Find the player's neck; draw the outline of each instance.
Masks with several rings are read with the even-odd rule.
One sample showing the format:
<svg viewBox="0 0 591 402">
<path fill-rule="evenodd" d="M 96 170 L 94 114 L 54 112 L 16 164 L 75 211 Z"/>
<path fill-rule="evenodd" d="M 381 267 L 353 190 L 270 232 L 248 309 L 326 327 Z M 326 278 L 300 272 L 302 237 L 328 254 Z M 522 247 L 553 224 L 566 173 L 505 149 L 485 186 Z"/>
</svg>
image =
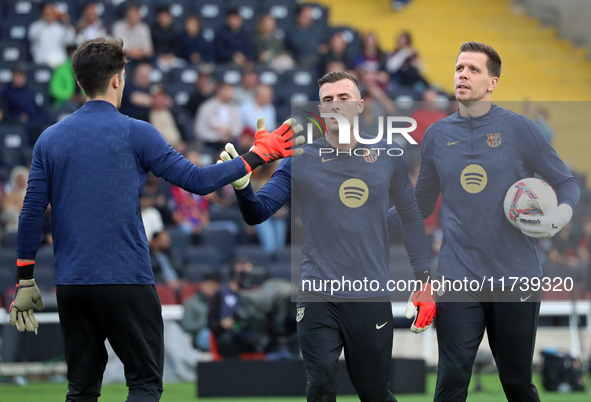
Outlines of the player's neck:
<svg viewBox="0 0 591 402">
<path fill-rule="evenodd" d="M 460 102 L 459 107 L 459 112 L 462 117 L 479 117 L 489 112 L 492 106 L 491 99 L 487 100 L 471 101 Z"/>
<path fill-rule="evenodd" d="M 111 96 L 108 94 L 104 94 L 106 95 L 99 95 L 95 97 L 91 98 L 87 97 L 85 101 L 105 101 L 112 104 L 113 105 L 117 108 L 118 108 L 119 103 L 118 103 L 116 94 L 115 94 Z"/>
<path fill-rule="evenodd" d="M 340 149 L 338 150 L 348 151 L 355 148 L 357 144 L 357 141 L 354 136 L 352 132 L 349 139 L 349 144 L 340 144 L 339 141 L 339 137 L 338 133 L 334 134 L 329 131 L 328 130 L 326 136 L 326 141 L 332 146 L 335 148 Z"/>
</svg>

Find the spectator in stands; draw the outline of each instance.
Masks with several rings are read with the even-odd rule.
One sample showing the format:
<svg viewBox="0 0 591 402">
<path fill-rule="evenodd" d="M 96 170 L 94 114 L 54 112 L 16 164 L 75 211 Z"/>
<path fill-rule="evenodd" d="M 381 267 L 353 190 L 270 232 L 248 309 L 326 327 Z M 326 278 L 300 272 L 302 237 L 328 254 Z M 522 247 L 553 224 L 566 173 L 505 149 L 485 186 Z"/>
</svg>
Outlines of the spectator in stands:
<svg viewBox="0 0 591 402">
<path fill-rule="evenodd" d="M 27 183 L 29 175 L 29 170 L 23 166 L 17 166 L 12 169 L 10 177 L 9 187 L 2 201 L 2 209 L 1 220 L 5 230 L 5 232 L 16 232 L 18 229 L 18 223 L 20 214 L 22 209 L 27 188 Z"/>
<path fill-rule="evenodd" d="M 146 61 L 153 57 L 154 52 L 150 29 L 142 20 L 139 4 L 130 3 L 127 7 L 125 20 L 116 21 L 113 25 L 113 37 L 120 38 L 124 41 L 124 48 L 128 53 L 128 57 L 133 61 Z"/>
<path fill-rule="evenodd" d="M 149 243 L 150 249 L 150 257 L 154 274 L 154 279 L 156 283 L 162 283 L 178 292 L 182 286 L 186 281 L 183 276 L 185 269 L 184 263 L 172 246 L 170 236 L 167 230 L 154 233 L 152 239 Z"/>
<path fill-rule="evenodd" d="M 356 56 L 354 62 L 356 70 L 357 69 L 373 71 L 379 71 L 383 69 L 386 56 L 380 47 L 374 32 L 369 32 L 363 36 L 361 43 L 361 51 Z"/>
<path fill-rule="evenodd" d="M 216 95 L 203 103 L 198 110 L 195 122 L 195 135 L 198 140 L 203 142 L 209 149 L 209 152 L 217 155 L 223 148 L 227 142 L 232 142 L 239 136 L 243 129 L 243 124 L 239 108 L 234 101 L 234 90 L 232 85 L 225 83 L 220 83 L 216 91 Z"/>
<path fill-rule="evenodd" d="M 254 99 L 245 102 L 240 105 L 242 120 L 246 129 L 247 128 L 256 131 L 257 123 L 258 118 L 264 118 L 266 124 L 270 127 L 277 127 L 276 114 L 276 110 L 273 104 L 273 99 L 274 95 L 272 86 L 266 85 L 260 85 L 256 87 Z"/>
<path fill-rule="evenodd" d="M 151 96 L 151 107 L 149 113 L 149 122 L 161 133 L 165 140 L 179 152 L 184 152 L 184 143 L 174 116 L 171 110 L 173 103 L 171 98 L 165 91 L 163 85 L 156 85 L 154 91 L 154 92 Z"/>
<path fill-rule="evenodd" d="M 240 85 L 236 86 L 234 89 L 234 99 L 239 105 L 254 99 L 256 89 L 259 83 L 259 78 L 257 73 L 253 70 L 244 70 L 242 74 Z"/>
<path fill-rule="evenodd" d="M 209 304 L 212 299 L 220 289 L 221 279 L 218 273 L 209 273 L 202 278 L 201 285 L 201 289 L 183 303 L 183 316 L 180 323 L 183 329 L 191 335 L 193 341 L 193 345 L 199 350 L 206 351 L 210 351 L 210 344 L 211 332 L 208 326 L 208 316 Z"/>
<path fill-rule="evenodd" d="M 386 61 L 386 70 L 390 73 L 392 81 L 396 84 L 405 87 L 411 88 L 418 92 L 423 92 L 429 85 L 421 73 L 422 65 L 418 52 L 412 45 L 412 38 L 410 32 L 402 32 L 397 38 L 397 44 L 396 48 L 388 57 Z"/>
<path fill-rule="evenodd" d="M 162 221 L 167 226 L 176 224 L 173 218 L 171 209 L 168 204 L 168 200 L 167 196 L 169 193 L 168 189 L 164 193 L 161 189 L 159 184 L 163 184 L 163 186 L 167 186 L 170 184 L 162 179 L 158 178 L 151 173 L 148 173 L 144 187 L 143 197 L 148 197 L 151 201 L 151 205 L 158 210 Z"/>
<path fill-rule="evenodd" d="M 45 64 L 54 69 L 65 62 L 67 58 L 66 47 L 71 44 L 75 44 L 76 38 L 76 33 L 74 28 L 71 24 L 69 14 L 59 12 L 53 2 L 42 2 L 40 8 L 40 18 L 29 26 L 28 34 L 28 38 L 31 45 L 31 53 L 33 60 L 36 64 Z"/>
<path fill-rule="evenodd" d="M 286 241 L 287 227 L 287 220 L 289 217 L 289 211 L 288 207 L 284 205 L 275 214 L 265 221 L 254 226 L 261 246 L 267 255 L 272 256 L 276 251 L 284 246 Z M 262 188 L 269 180 L 277 168 L 278 163 L 271 163 L 252 177 L 251 183 L 254 191 L 256 192 Z"/>
<path fill-rule="evenodd" d="M 232 63 L 244 67 L 254 62 L 254 51 L 252 45 L 252 37 L 243 24 L 243 20 L 237 9 L 229 9 L 226 15 L 225 23 L 216 33 L 214 41 L 215 45 L 216 57 L 218 63 L 223 64 Z"/>
<path fill-rule="evenodd" d="M 174 67 L 181 67 L 185 64 L 181 58 L 182 52 L 182 44 L 180 34 L 175 31 L 173 27 L 173 17 L 167 5 L 157 6 L 156 13 L 156 22 L 151 30 L 152 40 L 157 64 L 161 71 L 168 71 Z"/>
<path fill-rule="evenodd" d="M 150 111 L 153 105 L 153 99 L 151 91 L 151 79 L 152 67 L 147 63 L 141 63 L 137 65 L 132 74 L 132 79 L 126 82 L 121 103 L 120 112 L 131 117 L 145 121 L 149 121 L 149 117 Z"/>
<path fill-rule="evenodd" d="M 12 75 L 11 82 L 7 84 L 0 94 L 0 98 L 5 111 L 5 121 L 8 123 L 23 123 L 26 127 L 30 139 L 33 144 L 39 135 L 51 122 L 45 110 L 38 105 L 35 100 L 36 92 L 28 86 L 27 66 L 24 64 L 17 64 L 12 70 Z"/>
<path fill-rule="evenodd" d="M 327 74 L 331 72 L 341 71 L 345 71 L 347 69 L 342 61 L 334 60 L 329 62 L 328 62 L 326 66 L 325 67 L 324 74 Z"/>
<path fill-rule="evenodd" d="M 140 200 L 141 212 L 142 220 L 146 234 L 146 237 L 149 243 L 152 239 L 154 234 L 164 231 L 164 224 L 162 218 L 158 209 L 154 207 L 154 203 L 152 197 L 144 191 Z"/>
<path fill-rule="evenodd" d="M 185 107 L 191 116 L 196 116 L 198 110 L 202 103 L 212 96 L 215 92 L 215 80 L 213 76 L 214 66 L 213 64 L 203 63 L 198 66 L 198 77 L 196 82 L 194 91 L 191 94 Z"/>
<path fill-rule="evenodd" d="M 248 326 L 240 312 L 243 304 L 240 292 L 244 289 L 248 287 L 249 278 L 249 274 L 253 271 L 254 267 L 250 261 L 243 259 L 238 259 L 233 263 L 231 279 L 229 283 L 221 288 L 214 296 L 210 302 L 208 314 L 208 326 L 215 337 L 219 354 L 227 358 L 236 358 L 242 353 L 256 352 L 259 341 L 255 333 L 244 327 Z"/>
<path fill-rule="evenodd" d="M 53 73 L 49 85 L 49 92 L 54 101 L 54 106 L 58 107 L 66 103 L 72 106 L 72 113 L 85 102 L 85 97 L 77 84 L 72 67 L 71 58 L 77 48 L 74 46 L 70 46 L 67 48 L 68 54 L 68 58 L 65 63 L 56 68 Z"/>
<path fill-rule="evenodd" d="M 263 14 L 258 19 L 254 44 L 256 56 L 256 60 L 259 65 L 270 67 L 279 71 L 284 71 L 294 67 L 294 61 L 285 50 L 283 39 L 278 36 L 277 32 L 275 19 L 270 14 Z"/>
<path fill-rule="evenodd" d="M 193 64 L 203 63 L 215 63 L 215 51 L 212 43 L 206 40 L 200 29 L 200 21 L 197 15 L 191 14 L 185 18 L 185 31 L 181 34 L 182 52 L 182 57 L 186 60 Z"/>
<path fill-rule="evenodd" d="M 342 32 L 336 32 L 331 37 L 328 44 L 328 51 L 322 55 L 319 64 L 320 71 L 319 69 L 320 76 L 326 69 L 327 65 L 331 62 L 337 61 L 342 62 L 345 67 L 346 68 L 340 71 L 344 71 L 354 68 L 354 63 L 353 58 L 347 53 L 347 45 Z"/>
<path fill-rule="evenodd" d="M 107 38 L 108 36 L 108 31 L 106 26 L 104 26 L 103 22 L 99 17 L 97 7 L 97 3 L 93 2 L 89 2 L 84 5 L 81 16 L 76 24 L 77 40 L 77 44 L 79 45 L 88 40 L 94 39 L 102 37 Z"/>
<path fill-rule="evenodd" d="M 312 7 L 303 3 L 296 8 L 295 19 L 295 26 L 286 33 L 285 42 L 286 49 L 291 52 L 300 66 L 307 67 L 315 67 L 319 60 L 319 54 L 325 53 L 326 49 L 323 45 L 324 39 L 324 32 L 322 27 L 314 23 L 312 15 Z"/>
<path fill-rule="evenodd" d="M 438 107 L 438 102 L 437 102 L 439 95 L 434 89 L 428 89 L 423 92 L 421 106 L 412 113 L 410 117 L 414 118 L 417 123 L 417 128 L 410 134 L 415 141 L 419 144 L 421 144 L 425 132 L 431 125 L 437 121 L 447 117 L 446 113 Z"/>
<path fill-rule="evenodd" d="M 173 218 L 183 232 L 190 235 L 194 243 L 199 243 L 202 230 L 209 225 L 209 207 L 207 197 L 194 194 L 187 191 L 177 186 L 172 186 L 170 190 L 171 200 L 171 205 L 173 212 Z M 193 149 L 186 151 L 185 156 L 189 161 L 198 166 L 201 165 L 199 152 Z"/>
</svg>

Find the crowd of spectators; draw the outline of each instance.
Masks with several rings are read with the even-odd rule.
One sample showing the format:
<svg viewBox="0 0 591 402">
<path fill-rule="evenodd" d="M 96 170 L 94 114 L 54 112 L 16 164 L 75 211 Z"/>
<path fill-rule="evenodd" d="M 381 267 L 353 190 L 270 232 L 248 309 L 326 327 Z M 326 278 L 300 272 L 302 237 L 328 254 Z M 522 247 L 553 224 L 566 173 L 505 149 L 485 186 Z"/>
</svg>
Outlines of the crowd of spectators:
<svg viewBox="0 0 591 402">
<path fill-rule="evenodd" d="M 360 33 L 351 27 L 327 25 L 327 9 L 319 5 L 281 1 L 239 2 L 225 1 L 195 2 L 180 0 L 133 2 L 89 1 L 79 6 L 75 1 L 37 3 L 31 0 L 31 11 L 14 19 L 13 2 L 0 5 L 0 23 L 8 27 L 2 30 L 1 49 L 13 47 L 21 51 L 16 58 L 0 60 L 0 233 L 1 245 L 11 247 L 16 232 L 34 143 L 44 128 L 69 115 L 84 103 L 84 92 L 77 86 L 70 59 L 77 45 L 87 40 L 99 37 L 122 38 L 130 59 L 120 113 L 152 123 L 172 146 L 197 165 L 214 164 L 225 143 L 233 141 L 240 154 L 252 147 L 257 118 L 264 117 L 268 128 L 274 128 L 290 115 L 292 100 L 318 100 L 316 78 L 330 71 L 346 70 L 358 77 L 366 107 L 359 121 L 367 133 L 378 132 L 382 123 L 379 117 L 399 112 L 410 114 L 419 124 L 412 137 L 420 144 L 426 127 L 454 111 L 457 106 L 446 94 L 436 89 L 423 74 L 423 63 L 409 31 L 398 32 L 391 40 L 391 51 L 381 47 L 375 32 Z M 236 313 L 229 306 L 218 305 L 221 316 L 204 318 L 203 306 L 238 292 L 243 285 L 235 267 L 227 268 L 231 257 L 242 257 L 236 249 L 252 246 L 264 257 L 254 263 L 254 268 L 284 263 L 279 276 L 289 280 L 289 269 L 279 255 L 298 228 L 285 207 L 266 222 L 251 228 L 243 223 L 230 185 L 208 196 L 196 196 L 149 175 L 142 198 L 142 210 L 156 281 L 173 292 L 176 302 L 185 301 L 199 318 L 182 323 L 193 336 L 195 346 L 205 350 L 210 344 L 210 327 L 217 336 L 220 352 L 229 355 L 261 350 L 261 339 L 251 344 L 253 334 L 227 330 L 238 328 L 226 318 Z M 586 189 L 576 217 L 556 238 L 542 243 L 549 271 L 576 273 L 579 283 L 589 280 L 591 229 L 590 198 Z M 437 212 L 427 223 L 434 259 L 442 238 Z M 537 109 L 528 111 L 551 140 L 554 134 L 548 123 L 549 110 Z M 277 166 L 268 165 L 254 172 L 252 182 L 255 189 L 262 188 Z M 416 148 L 408 150 L 410 178 L 417 179 L 419 162 Z M 188 283 L 202 282 L 201 290 L 191 298 L 181 296 Z M 51 244 L 51 223 L 48 215 L 43 243 Z M 18 34 L 18 24 L 26 20 L 26 35 Z M 397 9 L 408 3 L 395 1 Z M 412 100 L 424 102 L 407 107 Z"/>
</svg>

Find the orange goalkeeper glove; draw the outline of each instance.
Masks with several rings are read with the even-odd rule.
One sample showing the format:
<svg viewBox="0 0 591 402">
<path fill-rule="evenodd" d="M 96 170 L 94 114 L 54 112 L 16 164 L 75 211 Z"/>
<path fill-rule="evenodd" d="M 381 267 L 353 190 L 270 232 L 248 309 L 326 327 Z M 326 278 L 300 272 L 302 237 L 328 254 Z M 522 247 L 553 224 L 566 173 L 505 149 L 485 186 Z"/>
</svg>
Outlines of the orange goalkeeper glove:
<svg viewBox="0 0 591 402">
<path fill-rule="evenodd" d="M 413 293 L 410 297 L 407 305 L 406 316 L 409 319 L 415 317 L 414 321 L 410 328 L 413 333 L 419 333 L 428 329 L 436 314 L 436 306 L 432 295 L 431 284 L 427 282 L 422 284 L 421 289 Z"/>
<path fill-rule="evenodd" d="M 269 133 L 265 127 L 265 122 L 263 118 L 259 118 L 257 122 L 257 131 L 255 134 L 255 143 L 252 149 L 240 157 L 245 161 L 247 174 L 260 165 L 280 159 L 301 154 L 304 150 L 294 148 L 306 142 L 303 136 L 296 136 L 299 132 L 303 131 L 303 127 L 293 118 L 288 119 L 277 129 Z"/>
</svg>

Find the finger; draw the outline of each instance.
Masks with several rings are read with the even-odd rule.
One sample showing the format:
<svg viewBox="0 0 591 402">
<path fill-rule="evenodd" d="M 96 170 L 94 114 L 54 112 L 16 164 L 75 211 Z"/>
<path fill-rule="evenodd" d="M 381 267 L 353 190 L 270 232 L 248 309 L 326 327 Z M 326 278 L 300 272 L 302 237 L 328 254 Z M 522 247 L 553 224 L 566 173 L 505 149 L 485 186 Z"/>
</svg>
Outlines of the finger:
<svg viewBox="0 0 591 402">
<path fill-rule="evenodd" d="M 293 137 L 285 142 L 289 142 L 288 141 L 290 142 L 290 147 L 286 149 L 288 149 L 303 145 L 305 142 L 305 137 L 303 136 L 299 136 L 297 137 Z"/>
<path fill-rule="evenodd" d="M 232 157 L 232 159 L 236 158 L 239 156 L 233 144 L 232 143 L 228 143 L 225 145 L 225 149 L 228 154 Z"/>
<path fill-rule="evenodd" d="M 25 328 L 24 323 L 23 314 L 21 311 L 17 311 L 16 328 L 17 326 L 18 331 L 23 332 L 24 332 Z"/>
<path fill-rule="evenodd" d="M 303 154 L 304 152 L 305 151 L 301 148 L 300 148 L 293 150 L 290 156 L 298 156 Z"/>
<path fill-rule="evenodd" d="M 219 160 L 215 163 L 218 164 L 225 162 L 222 160 Z"/>
<path fill-rule="evenodd" d="M 45 307 L 44 302 L 41 295 L 37 301 L 34 301 L 34 303 L 38 310 L 40 311 L 44 310 Z"/>
<path fill-rule="evenodd" d="M 33 313 L 32 309 L 25 312 L 26 322 L 25 324 L 28 331 L 33 331 L 39 327 L 39 325 Z"/>
<path fill-rule="evenodd" d="M 36 324 L 36 320 L 34 319 L 32 309 L 23 312 L 24 324 L 25 328 L 28 332 L 32 332 L 35 328 L 33 324 L 33 320 Z"/>
<path fill-rule="evenodd" d="M 231 160 L 232 159 L 228 153 L 229 152 L 224 151 L 222 153 L 221 151 L 220 158 L 223 160 L 221 161 L 227 162 Z"/>
<path fill-rule="evenodd" d="M 292 128 L 292 131 L 296 134 L 297 134 L 303 131 L 303 126 L 301 124 L 297 124 L 296 126 Z"/>
<path fill-rule="evenodd" d="M 17 317 L 17 309 L 12 307 L 14 302 L 13 302 L 10 307 L 9 316 L 9 323 L 11 326 L 15 326 L 16 325 Z"/>
<path fill-rule="evenodd" d="M 409 301 L 407 304 L 407 305 L 405 313 L 406 318 L 409 319 L 413 318 L 413 317 L 415 313 L 416 309 L 413 303 Z"/>
<path fill-rule="evenodd" d="M 296 122 L 295 118 L 290 118 L 283 122 L 283 125 L 287 125 L 291 127 L 296 125 L 297 124 L 297 120 Z"/>
<path fill-rule="evenodd" d="M 266 131 L 265 125 L 265 121 L 264 118 L 258 118 L 257 122 L 257 126 L 256 130 L 257 132 L 262 131 Z"/>
</svg>

